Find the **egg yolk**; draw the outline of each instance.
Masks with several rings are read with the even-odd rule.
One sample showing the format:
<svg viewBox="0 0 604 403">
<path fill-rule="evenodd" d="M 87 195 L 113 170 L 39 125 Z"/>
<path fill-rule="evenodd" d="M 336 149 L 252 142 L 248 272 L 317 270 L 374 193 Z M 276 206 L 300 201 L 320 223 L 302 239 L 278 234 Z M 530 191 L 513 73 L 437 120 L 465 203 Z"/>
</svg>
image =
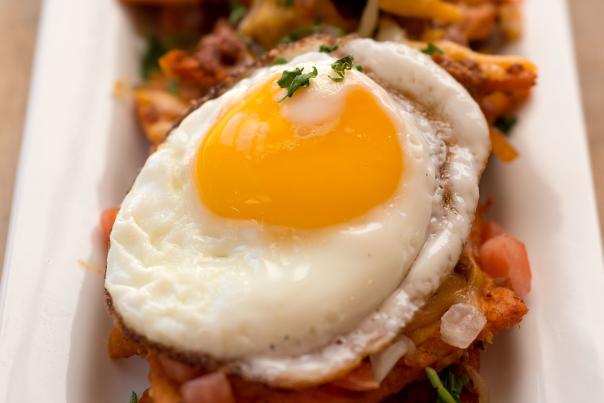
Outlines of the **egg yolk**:
<svg viewBox="0 0 604 403">
<path fill-rule="evenodd" d="M 350 86 L 345 96 L 342 112 L 318 124 L 304 124 L 286 119 L 281 112 L 281 105 L 278 101 L 281 91 L 272 80 L 226 111 L 208 132 L 197 154 L 194 167 L 194 177 L 201 200 L 213 213 L 226 218 L 257 221 L 270 224 L 303 229 L 317 228 L 344 222 L 361 215 L 388 200 L 398 187 L 403 171 L 403 157 L 396 126 L 374 96 L 365 88 L 358 85 Z"/>
</svg>

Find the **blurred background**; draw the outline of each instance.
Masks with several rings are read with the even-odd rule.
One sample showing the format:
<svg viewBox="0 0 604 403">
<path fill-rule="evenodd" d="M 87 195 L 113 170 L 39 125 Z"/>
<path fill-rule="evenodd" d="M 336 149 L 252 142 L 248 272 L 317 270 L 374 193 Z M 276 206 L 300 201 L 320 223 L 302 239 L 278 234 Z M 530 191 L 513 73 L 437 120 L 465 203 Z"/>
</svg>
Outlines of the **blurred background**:
<svg viewBox="0 0 604 403">
<path fill-rule="evenodd" d="M 0 148 L 0 264 L 3 260 L 7 227 L 10 214 L 11 203 L 29 89 L 32 63 L 34 55 L 41 0 L 0 0 L 0 80 Z M 586 125 L 588 130 L 593 171 L 600 212 L 600 226 L 604 225 L 604 115 L 601 111 L 604 100 L 604 54 L 599 45 L 604 37 L 604 26 L 601 22 L 601 17 L 604 13 L 604 0 L 568 0 L 573 29 L 578 69 L 581 86 Z"/>
</svg>

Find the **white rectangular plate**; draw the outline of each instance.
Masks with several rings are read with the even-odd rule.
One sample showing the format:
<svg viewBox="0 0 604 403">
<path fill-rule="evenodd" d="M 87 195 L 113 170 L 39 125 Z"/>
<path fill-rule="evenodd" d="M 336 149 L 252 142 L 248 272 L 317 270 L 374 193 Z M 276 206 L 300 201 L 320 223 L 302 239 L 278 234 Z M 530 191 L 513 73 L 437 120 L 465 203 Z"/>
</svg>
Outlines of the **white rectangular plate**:
<svg viewBox="0 0 604 403">
<path fill-rule="evenodd" d="M 131 390 L 142 391 L 147 383 L 144 363 L 135 359 L 112 363 L 105 351 L 110 322 L 103 309 L 102 278 L 104 252 L 96 222 L 101 209 L 119 204 L 146 155 L 146 144 L 137 131 L 130 107 L 110 96 L 114 81 L 120 77 L 136 81 L 141 40 L 132 32 L 128 21 L 116 0 L 73 1 L 48 0 L 44 5 L 33 84 L 15 195 L 0 297 L 0 401 L 11 403 L 64 402 L 126 402 Z M 491 387 L 494 402 L 553 403 L 604 401 L 604 319 L 604 271 L 594 197 L 565 0 L 526 0 L 526 34 L 516 51 L 533 59 L 540 68 L 539 83 L 529 104 L 523 111 L 512 138 L 522 157 L 510 165 L 491 163 L 482 191 L 496 199 L 495 217 L 527 244 L 534 273 L 533 290 L 527 302 L 531 310 L 519 328 L 501 335 L 485 355 L 485 373 Z"/>
</svg>

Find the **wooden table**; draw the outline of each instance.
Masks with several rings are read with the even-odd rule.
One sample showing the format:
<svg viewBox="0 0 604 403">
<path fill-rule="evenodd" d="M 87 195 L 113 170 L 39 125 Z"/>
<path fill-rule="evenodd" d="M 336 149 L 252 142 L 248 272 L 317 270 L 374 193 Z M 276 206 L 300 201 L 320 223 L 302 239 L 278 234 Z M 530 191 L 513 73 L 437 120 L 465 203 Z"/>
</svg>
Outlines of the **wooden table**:
<svg viewBox="0 0 604 403">
<path fill-rule="evenodd" d="M 0 262 L 3 262 L 7 227 L 9 219 L 13 186 L 23 127 L 23 122 L 28 94 L 31 67 L 37 30 L 40 0 L 0 0 L 0 67 L 0 122 Z M 3 269 L 0 265 L 0 274 Z"/>
<path fill-rule="evenodd" d="M 27 98 L 32 60 L 37 28 L 40 0 L 0 0 L 0 45 L 0 135 L 0 262 L 3 261 L 6 233 L 9 217 L 11 200 Z M 604 104 L 604 53 L 599 45 L 604 37 L 604 25 L 600 21 L 600 16 L 604 15 L 604 0 L 584 0 L 578 1 L 568 0 L 572 7 L 572 17 L 575 30 L 575 40 L 583 94 L 583 99 L 589 136 L 594 174 L 600 212 L 600 224 L 604 227 L 604 116 L 600 110 Z"/>
</svg>

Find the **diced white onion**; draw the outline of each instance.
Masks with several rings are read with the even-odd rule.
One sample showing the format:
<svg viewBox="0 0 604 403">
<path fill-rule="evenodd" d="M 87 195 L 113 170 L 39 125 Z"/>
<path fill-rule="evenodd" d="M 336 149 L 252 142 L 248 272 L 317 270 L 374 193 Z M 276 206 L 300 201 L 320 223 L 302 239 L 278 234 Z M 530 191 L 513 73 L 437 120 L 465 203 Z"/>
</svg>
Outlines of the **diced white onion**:
<svg viewBox="0 0 604 403">
<path fill-rule="evenodd" d="M 463 303 L 459 303 L 451 306 L 447 312 L 442 317 L 440 327 L 441 339 L 448 344 L 452 346 L 464 349 L 468 347 L 474 341 L 486 324 L 486 319 L 482 312 L 474 305 Z"/>
<path fill-rule="evenodd" d="M 415 345 L 412 340 L 407 337 L 402 335 L 393 343 L 385 349 L 370 356 L 370 360 L 375 380 L 380 384 L 399 360 L 403 356 L 414 351 L 415 349 Z"/>
<path fill-rule="evenodd" d="M 379 14 L 379 0 L 368 0 L 362 14 L 358 30 L 358 34 L 362 37 L 371 37 L 377 25 Z"/>
<path fill-rule="evenodd" d="M 376 37 L 378 41 L 404 42 L 407 38 L 406 32 L 400 26 L 397 22 L 392 19 L 388 17 L 383 17 L 380 19 L 378 31 Z"/>
</svg>

